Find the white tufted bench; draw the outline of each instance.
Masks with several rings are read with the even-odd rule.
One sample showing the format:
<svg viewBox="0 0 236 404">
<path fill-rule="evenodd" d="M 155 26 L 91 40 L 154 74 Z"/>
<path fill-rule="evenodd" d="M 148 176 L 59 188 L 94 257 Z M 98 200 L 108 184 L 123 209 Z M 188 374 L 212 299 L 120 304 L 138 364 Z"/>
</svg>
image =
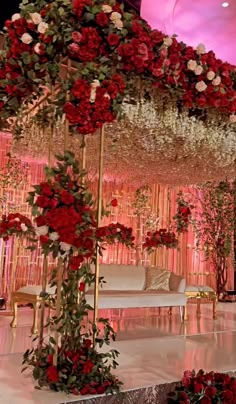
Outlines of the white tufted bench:
<svg viewBox="0 0 236 404">
<path fill-rule="evenodd" d="M 10 327 L 15 328 L 17 324 L 17 311 L 19 303 L 32 303 L 34 312 L 33 317 L 33 324 L 31 330 L 33 334 L 38 334 L 38 310 L 40 306 L 42 299 L 40 295 L 42 291 L 42 286 L 38 285 L 34 286 L 35 285 L 28 285 L 30 286 L 25 286 L 16 291 L 12 293 L 11 298 L 11 302 L 13 310 L 13 318 Z M 55 288 L 50 288 L 48 285 L 46 291 L 50 295 L 55 294 Z"/>
</svg>

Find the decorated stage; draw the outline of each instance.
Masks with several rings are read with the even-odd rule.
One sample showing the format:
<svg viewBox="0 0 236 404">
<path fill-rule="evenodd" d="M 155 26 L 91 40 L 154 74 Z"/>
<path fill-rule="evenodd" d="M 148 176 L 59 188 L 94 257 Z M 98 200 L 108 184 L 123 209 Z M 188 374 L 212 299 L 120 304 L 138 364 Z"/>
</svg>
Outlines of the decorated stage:
<svg viewBox="0 0 236 404">
<path fill-rule="evenodd" d="M 22 355 L 23 351 L 30 346 L 30 329 L 32 318 L 32 311 L 28 309 L 22 309 L 19 314 L 19 327 L 13 330 L 9 328 L 10 318 L 0 315 L 0 404 L 67 404 L 71 403 L 88 404 L 152 404 L 164 404 L 168 393 L 182 376 L 184 370 L 193 368 L 198 369 L 212 370 L 230 373 L 236 371 L 236 355 L 234 347 L 236 342 L 236 305 L 219 304 L 217 321 L 212 319 L 211 307 L 206 304 L 203 308 L 201 320 L 196 320 L 194 304 L 190 308 L 190 320 L 183 325 L 180 324 L 178 314 L 175 310 L 172 317 L 168 317 L 167 313 L 163 310 L 160 317 L 155 312 L 146 310 L 125 310 L 119 319 L 116 311 L 112 312 L 112 323 L 117 332 L 118 337 L 113 346 L 120 351 L 119 366 L 114 373 L 124 382 L 120 396 L 71 396 L 46 390 L 40 391 L 35 389 L 30 374 L 20 374 Z"/>
</svg>

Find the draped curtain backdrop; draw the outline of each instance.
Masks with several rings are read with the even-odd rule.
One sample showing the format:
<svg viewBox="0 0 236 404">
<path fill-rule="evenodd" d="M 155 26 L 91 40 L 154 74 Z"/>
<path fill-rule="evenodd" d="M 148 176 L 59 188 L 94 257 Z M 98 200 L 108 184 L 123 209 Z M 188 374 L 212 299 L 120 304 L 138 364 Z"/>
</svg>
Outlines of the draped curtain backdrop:
<svg viewBox="0 0 236 404">
<path fill-rule="evenodd" d="M 115 197 L 118 202 L 118 207 L 109 207 L 110 216 L 103 221 L 104 225 L 110 222 L 119 222 L 127 226 L 131 226 L 139 244 L 138 250 L 130 250 L 120 245 L 110 246 L 104 251 L 103 262 L 110 263 L 137 265 L 137 264 L 150 265 L 166 268 L 186 277 L 188 282 L 195 283 L 200 281 L 214 286 L 214 276 L 201 275 L 206 272 L 212 272 L 208 262 L 204 261 L 203 255 L 195 251 L 194 246 L 195 241 L 192 230 L 180 236 L 180 244 L 179 249 L 158 248 L 154 254 L 149 256 L 142 251 L 142 243 L 148 230 L 145 225 L 145 220 L 135 215 L 133 205 L 136 189 L 135 187 L 113 183 L 104 183 L 104 206 L 109 204 Z M 9 297 L 12 291 L 29 284 L 40 284 L 42 271 L 42 257 L 39 248 L 33 252 L 25 249 L 25 241 L 12 239 L 5 243 L 0 239 L 0 295 L 5 295 Z M 9 186 L 5 191 L 0 187 L 0 199 L 6 192 L 7 198 L 6 212 L 12 212 L 17 211 L 30 217 L 30 210 L 26 202 L 27 194 L 31 189 L 31 185 L 40 182 L 44 176 L 43 171 L 44 163 L 28 159 L 29 171 L 27 183 L 16 187 Z M 159 217 L 159 227 L 167 227 L 176 211 L 176 205 L 175 201 L 180 188 L 155 184 L 151 187 L 150 210 Z M 7 160 L 6 154 L 10 151 L 11 139 L 9 135 L 0 134 L 0 173 Z M 231 287 L 232 273 L 231 268 L 230 281 L 228 287 Z M 96 184 L 92 184 L 92 190 L 96 190 Z M 2 206 L 0 214 L 4 213 Z M 189 192 L 189 188 L 182 191 Z M 51 268 L 54 262 L 50 262 Z M 192 273 L 200 274 L 199 276 Z"/>
</svg>

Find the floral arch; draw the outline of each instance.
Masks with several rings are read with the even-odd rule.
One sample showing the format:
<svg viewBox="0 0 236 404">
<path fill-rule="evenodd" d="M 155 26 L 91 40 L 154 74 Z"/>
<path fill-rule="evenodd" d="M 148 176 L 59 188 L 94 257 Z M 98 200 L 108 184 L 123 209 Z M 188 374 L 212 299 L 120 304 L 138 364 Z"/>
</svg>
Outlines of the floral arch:
<svg viewBox="0 0 236 404">
<path fill-rule="evenodd" d="M 84 135 L 93 134 L 106 123 L 113 147 L 118 138 L 113 138 L 114 127 L 108 126 L 123 115 L 130 128 L 130 139 L 135 136 L 132 126 L 135 121 L 139 136 L 135 141 L 144 156 L 141 166 L 136 150 L 132 151 L 132 143 L 126 140 L 126 161 L 131 156 L 137 160 L 137 180 L 145 170 L 156 172 L 158 147 L 170 150 L 170 158 L 175 166 L 177 161 L 176 150 L 181 147 L 184 129 L 187 145 L 189 127 L 191 132 L 189 159 L 195 158 L 205 141 L 207 148 L 210 144 L 209 156 L 213 155 L 213 161 L 219 150 L 219 139 L 223 145 L 226 137 L 231 140 L 226 146 L 222 160 L 228 157 L 229 172 L 233 175 L 235 167 L 235 150 L 231 148 L 235 138 L 236 108 L 236 84 L 235 67 L 216 58 L 213 52 L 206 52 L 202 43 L 195 49 L 153 29 L 134 12 L 124 9 L 122 4 L 113 0 L 57 0 L 53 1 L 39 0 L 33 3 L 23 0 L 21 12 L 5 23 L 5 44 L 0 61 L 0 116 L 3 126 L 7 119 L 10 128 L 14 129 L 17 138 L 24 136 L 32 123 L 45 129 L 52 124 L 58 125 L 66 119 L 69 124 L 70 133 Z M 57 365 L 58 341 L 50 341 L 56 348 L 39 346 L 38 350 L 26 354 L 25 361 L 38 370 L 38 358 L 44 357 L 44 366 L 36 376 L 42 386 L 49 385 L 52 389 L 72 392 L 76 385 L 76 394 L 92 381 L 86 377 L 98 360 L 99 364 L 98 372 L 100 392 L 119 388 L 119 382 L 110 373 L 111 367 L 104 368 L 101 354 L 97 360 L 97 352 L 91 349 L 90 335 L 84 335 L 82 350 L 76 351 L 82 357 L 83 380 L 78 384 L 78 379 L 68 379 L 68 386 L 59 381 L 60 375 L 54 371 Z M 67 198 L 64 202 L 58 188 L 68 187 L 67 179 L 73 167 L 75 177 L 79 174 L 73 155 L 67 154 L 59 159 L 65 163 L 49 173 L 50 195 L 44 195 L 43 204 L 36 206 L 36 217 L 40 207 L 46 215 L 51 210 L 51 198 L 53 203 L 78 206 L 79 192 L 84 186 L 83 181 L 79 188 L 77 179 L 73 179 L 71 188 L 67 189 Z M 74 348 L 72 339 L 65 339 L 68 348 L 61 364 L 62 368 L 66 359 L 70 373 L 72 363 L 68 354 Z M 81 277 L 76 272 L 70 279 L 71 292 L 76 306 L 78 291 L 72 288 Z M 45 239 L 46 234 L 41 234 L 47 253 L 59 243 L 58 239 Z M 92 214 L 85 213 L 85 220 L 95 233 L 95 226 Z M 30 204 L 34 206 L 35 195 L 46 191 L 40 185 L 31 196 Z M 192 142 L 199 127 L 201 136 L 197 140 L 193 154 Z M 87 202 L 81 201 L 82 206 L 86 205 L 86 212 L 90 212 L 90 195 Z M 113 336 L 113 331 L 105 321 L 107 336 Z M 93 241 L 89 257 L 94 259 L 94 245 L 98 241 Z M 83 276 L 92 282 L 86 265 Z M 116 155 L 118 161 L 124 150 L 117 148 Z M 182 156 L 182 172 L 185 167 L 185 147 Z M 114 368 L 117 352 L 112 352 L 111 356 Z M 105 385 L 102 370 L 109 375 Z M 57 300 L 57 314 L 60 318 L 60 304 Z M 96 139 L 89 150 L 97 149 Z M 70 242 L 71 260 L 75 253 Z M 199 166 L 206 159 L 204 155 L 198 162 Z M 68 200 L 71 189 L 76 195 Z M 65 246 L 58 245 L 55 255 Z M 174 142 L 166 141 L 165 132 Z M 79 312 L 77 320 L 81 320 L 83 312 Z M 79 292 L 83 293 L 85 287 L 83 283 Z M 181 176 L 178 170 L 175 181 Z M 94 333 L 98 340 L 98 332 L 96 328 Z M 85 391 L 92 393 L 98 392 L 90 389 Z M 212 136 L 217 128 L 217 137 Z M 46 224 L 38 227 L 51 227 Z M 78 270 L 78 261 L 74 264 Z M 122 130 L 127 132 L 127 125 Z"/>
</svg>

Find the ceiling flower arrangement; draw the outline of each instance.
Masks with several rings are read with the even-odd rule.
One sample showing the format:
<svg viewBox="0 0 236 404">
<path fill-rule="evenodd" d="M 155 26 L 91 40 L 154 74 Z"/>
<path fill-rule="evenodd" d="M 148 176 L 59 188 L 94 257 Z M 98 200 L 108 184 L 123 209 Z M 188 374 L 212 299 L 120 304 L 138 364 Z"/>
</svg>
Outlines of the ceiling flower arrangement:
<svg viewBox="0 0 236 404">
<path fill-rule="evenodd" d="M 127 94 L 137 96 L 143 84 L 147 90 L 153 89 L 157 92 L 164 90 L 170 93 L 174 93 L 181 104 L 189 109 L 195 108 L 202 109 L 213 108 L 226 115 L 233 125 L 236 121 L 236 92 L 235 88 L 236 78 L 234 67 L 217 59 L 212 51 L 207 52 L 202 44 L 195 49 L 180 42 L 174 37 L 169 37 L 157 30 L 153 30 L 134 12 L 124 11 L 123 6 L 114 0 L 104 2 L 96 0 L 57 0 L 53 1 L 39 0 L 33 3 L 24 0 L 19 14 L 15 14 L 5 25 L 6 31 L 6 45 L 0 61 L 0 100 L 1 116 L 5 117 L 16 114 L 25 99 L 34 93 L 39 94 L 43 86 L 58 83 L 61 62 L 70 57 L 74 68 L 73 73 L 67 80 L 64 78 L 56 97 L 59 114 L 65 113 L 69 121 L 79 133 L 87 134 L 94 132 L 105 123 L 114 121 L 122 109 L 122 102 Z M 66 101 L 66 93 L 69 89 L 69 97 Z"/>
</svg>

